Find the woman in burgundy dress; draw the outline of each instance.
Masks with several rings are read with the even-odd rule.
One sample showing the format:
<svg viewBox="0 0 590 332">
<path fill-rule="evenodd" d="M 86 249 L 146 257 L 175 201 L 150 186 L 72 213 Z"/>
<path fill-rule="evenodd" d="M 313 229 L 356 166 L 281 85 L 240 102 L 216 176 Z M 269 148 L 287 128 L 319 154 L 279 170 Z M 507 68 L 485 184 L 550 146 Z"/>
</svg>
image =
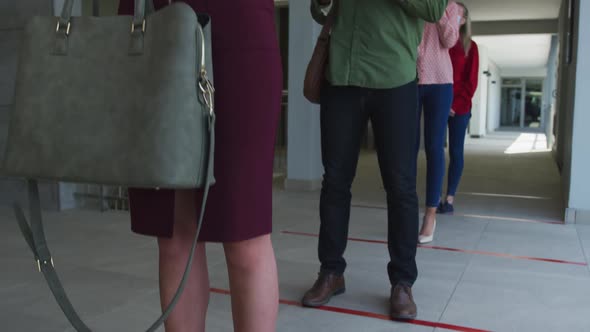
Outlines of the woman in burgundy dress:
<svg viewBox="0 0 590 332">
<path fill-rule="evenodd" d="M 210 14 L 212 21 L 212 45 L 217 117 L 215 163 L 216 184 L 211 189 L 200 240 L 189 281 L 178 305 L 166 323 L 166 331 L 204 331 L 210 287 L 209 283 L 204 242 L 223 242 L 229 275 L 235 331 L 265 332 L 275 330 L 278 307 L 278 283 L 276 263 L 270 237 L 272 229 L 272 172 L 276 126 L 280 108 L 282 85 L 280 57 L 275 29 L 273 0 L 184 0 L 197 12 Z M 158 237 L 161 307 L 167 306 L 178 286 L 196 230 L 196 223 L 201 196 L 196 190 L 163 190 L 129 189 L 130 198 L 132 229 L 138 233 Z M 133 14 L 134 0 L 120 0 L 119 14 L 128 15 Z M 157 9 L 169 4 L 169 0 L 153 0 Z"/>
</svg>

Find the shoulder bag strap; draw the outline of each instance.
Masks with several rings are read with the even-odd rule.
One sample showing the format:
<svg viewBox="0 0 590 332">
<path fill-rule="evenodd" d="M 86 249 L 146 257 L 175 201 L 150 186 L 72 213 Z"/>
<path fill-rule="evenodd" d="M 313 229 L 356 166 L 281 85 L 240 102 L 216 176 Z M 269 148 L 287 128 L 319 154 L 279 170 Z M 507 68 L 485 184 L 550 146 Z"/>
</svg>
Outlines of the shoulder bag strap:
<svg viewBox="0 0 590 332">
<path fill-rule="evenodd" d="M 20 205 L 15 202 L 14 209 L 20 229 L 36 260 L 38 269 L 42 272 L 58 304 L 69 321 L 78 332 L 90 332 L 91 330 L 82 320 L 74 308 L 64 289 L 54 266 L 54 262 L 48 247 L 43 227 L 39 191 L 37 180 L 27 180 L 31 224 L 27 220 Z M 215 145 L 215 117 L 213 101 L 214 97 L 214 90 L 205 70 L 205 40 L 202 28 L 199 24 L 200 38 L 202 46 L 201 51 L 201 70 L 198 85 L 200 101 L 208 110 L 208 127 L 209 143 L 206 162 L 206 175 L 203 198 L 195 236 L 183 276 L 174 297 L 158 319 L 148 328 L 146 332 L 154 332 L 164 323 L 177 303 L 186 285 L 191 269 L 193 259 L 204 217 L 209 190 L 213 182 L 213 165 Z"/>
</svg>

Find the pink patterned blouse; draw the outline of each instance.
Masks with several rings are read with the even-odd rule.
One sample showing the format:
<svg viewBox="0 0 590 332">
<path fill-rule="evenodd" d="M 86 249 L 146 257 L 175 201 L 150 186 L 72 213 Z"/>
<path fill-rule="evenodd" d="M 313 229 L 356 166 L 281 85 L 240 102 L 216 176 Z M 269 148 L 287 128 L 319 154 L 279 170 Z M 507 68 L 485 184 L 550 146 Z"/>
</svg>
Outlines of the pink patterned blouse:
<svg viewBox="0 0 590 332">
<path fill-rule="evenodd" d="M 420 85 L 435 84 L 453 84 L 453 68 L 449 53 L 449 49 L 456 45 L 459 36 L 460 22 L 463 15 L 463 8 L 453 1 L 450 1 L 443 16 L 437 23 L 426 23 L 421 44 L 419 45 L 417 66 Z"/>
</svg>

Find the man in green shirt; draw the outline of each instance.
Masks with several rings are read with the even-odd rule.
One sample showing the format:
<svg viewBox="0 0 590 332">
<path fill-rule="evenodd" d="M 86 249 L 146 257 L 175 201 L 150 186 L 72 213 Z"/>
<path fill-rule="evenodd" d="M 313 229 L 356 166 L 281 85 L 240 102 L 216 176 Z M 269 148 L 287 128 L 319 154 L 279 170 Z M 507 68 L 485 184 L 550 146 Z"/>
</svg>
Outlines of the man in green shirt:
<svg viewBox="0 0 590 332">
<path fill-rule="evenodd" d="M 321 221 L 318 251 L 321 267 L 319 276 L 313 287 L 303 296 L 302 304 L 314 308 L 328 303 L 332 296 L 345 292 L 344 273 L 346 262 L 343 257 L 347 241 L 351 201 L 351 187 L 356 171 L 362 137 L 370 118 L 374 132 L 382 178 L 387 195 L 388 215 L 388 246 L 390 257 L 388 272 L 391 284 L 390 311 L 392 319 L 414 319 L 418 313 L 411 289 L 417 277 L 416 254 L 418 234 L 418 200 L 416 190 L 416 168 L 415 145 L 418 100 L 416 77 L 417 52 L 422 36 L 424 21 L 435 22 L 441 18 L 447 5 L 447 0 L 332 0 L 311 0 L 311 14 L 318 23 L 324 24 L 328 13 L 334 10 L 335 19 L 330 42 L 329 66 L 326 75 L 330 85 L 321 92 L 321 136 L 323 166 L 325 170 L 320 201 L 320 215 Z"/>
</svg>

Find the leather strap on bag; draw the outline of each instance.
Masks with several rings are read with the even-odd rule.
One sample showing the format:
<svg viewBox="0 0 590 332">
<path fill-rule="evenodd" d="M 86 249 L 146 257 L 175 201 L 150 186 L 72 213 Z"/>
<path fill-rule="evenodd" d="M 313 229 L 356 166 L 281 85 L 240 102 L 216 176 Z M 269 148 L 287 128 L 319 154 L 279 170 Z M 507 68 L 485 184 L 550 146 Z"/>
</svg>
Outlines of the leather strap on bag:
<svg viewBox="0 0 590 332">
<path fill-rule="evenodd" d="M 141 23 L 145 15 L 150 13 L 154 11 L 153 0 L 144 0 L 140 2 L 136 0 L 135 5 L 136 11 L 135 9 L 134 23 Z M 66 0 L 63 7 L 59 20 L 60 24 L 65 25 L 70 21 L 72 15 L 73 5 L 75 0 Z M 100 12 L 100 7 L 99 0 L 92 0 L 92 16 L 99 16 Z M 139 5 L 144 1 L 146 3 L 142 6 Z"/>
<path fill-rule="evenodd" d="M 37 180 L 27 180 L 30 216 L 31 222 L 28 222 L 22 208 L 18 203 L 14 203 L 14 211 L 21 231 L 36 260 L 39 271 L 42 272 L 58 304 L 69 321 L 78 332 L 88 332 L 92 331 L 82 320 L 69 299 L 55 269 L 53 259 L 48 247 L 43 227 L 39 190 Z M 209 141 L 206 159 L 206 178 L 203 190 L 203 197 L 195 236 L 183 276 L 176 292 L 170 303 L 160 316 L 146 331 L 154 332 L 165 322 L 177 303 L 187 283 L 204 218 L 206 205 L 210 188 L 214 180 L 213 171 L 215 144 L 215 123 L 216 119 L 214 109 L 214 88 L 208 78 L 205 68 L 205 36 L 201 26 L 199 24 L 200 41 L 202 46 L 200 52 L 200 70 L 197 88 L 200 102 L 208 111 L 208 131 Z M 136 4 L 141 1 L 136 0 Z"/>
<path fill-rule="evenodd" d="M 39 191 L 37 180 L 27 180 L 29 203 L 29 209 L 31 221 L 29 224 L 20 205 L 15 202 L 14 209 L 20 229 L 35 258 L 39 271 L 43 273 L 47 283 L 61 309 L 74 328 L 79 332 L 88 332 L 92 331 L 82 320 L 70 301 L 55 269 L 54 261 L 48 247 L 43 227 Z M 214 143 L 214 131 L 215 115 L 210 118 L 210 135 L 209 154 L 207 162 L 207 178 L 196 233 L 182 279 L 173 299 L 157 321 L 153 323 L 147 332 L 156 331 L 165 321 L 176 305 L 186 285 L 192 267 L 192 263 L 204 217 L 205 209 L 212 178 Z"/>
<path fill-rule="evenodd" d="M 312 103 L 319 104 L 321 99 L 321 92 L 326 80 L 325 76 L 328 65 L 331 32 L 335 22 L 338 3 L 338 0 L 332 0 L 332 6 L 319 35 L 306 71 L 304 80 L 303 91 L 304 96 Z"/>
<path fill-rule="evenodd" d="M 333 27 L 335 22 L 336 13 L 338 4 L 338 0 L 332 0 L 332 7 L 329 12 L 326 19 L 326 22 L 322 28 L 321 32 L 320 33 L 320 38 L 329 38 Z"/>
<path fill-rule="evenodd" d="M 131 24 L 131 36 L 129 50 L 129 55 L 140 55 L 143 53 L 144 41 L 144 35 L 146 27 L 146 15 L 154 11 L 153 0 L 134 0 L 134 15 Z M 70 31 L 72 13 L 75 0 L 65 0 L 62 10 L 57 23 L 56 32 L 55 55 L 66 55 L 68 51 L 68 38 Z M 99 16 L 99 0 L 92 0 L 92 16 Z"/>
</svg>

